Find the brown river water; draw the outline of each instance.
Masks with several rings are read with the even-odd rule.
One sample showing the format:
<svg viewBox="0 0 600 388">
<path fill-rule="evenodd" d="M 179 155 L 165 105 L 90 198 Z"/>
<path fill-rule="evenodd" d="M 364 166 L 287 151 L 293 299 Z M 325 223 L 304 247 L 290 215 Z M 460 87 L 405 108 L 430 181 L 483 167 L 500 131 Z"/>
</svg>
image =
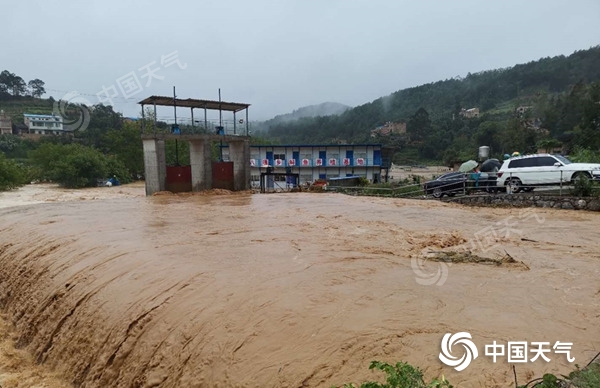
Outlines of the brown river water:
<svg viewBox="0 0 600 388">
<path fill-rule="evenodd" d="M 381 379 L 383 374 L 368 370 L 370 361 L 406 361 L 423 369 L 426 380 L 443 375 L 457 387 L 514 387 L 513 364 L 520 384 L 547 372 L 568 374 L 577 364 L 584 366 L 600 349 L 600 215 L 584 211 L 474 208 L 434 201 L 357 197 L 324 193 L 143 196 L 143 185 L 70 191 L 48 186 L 31 186 L 0 196 L 0 291 L 0 387 L 323 387 Z M 572 342 L 570 364 L 564 354 L 546 353 L 550 360 L 514 364 L 485 355 L 485 345 L 496 341 L 505 345 L 508 341 Z M 460 373 L 438 359 L 444 333 L 469 332 L 480 354 Z M 497 258 L 510 255 L 517 264 L 442 263 L 423 260 L 436 252 L 465 250 L 465 246 L 482 257 Z M 467 349 L 456 343 L 451 353 L 460 357 Z"/>
</svg>

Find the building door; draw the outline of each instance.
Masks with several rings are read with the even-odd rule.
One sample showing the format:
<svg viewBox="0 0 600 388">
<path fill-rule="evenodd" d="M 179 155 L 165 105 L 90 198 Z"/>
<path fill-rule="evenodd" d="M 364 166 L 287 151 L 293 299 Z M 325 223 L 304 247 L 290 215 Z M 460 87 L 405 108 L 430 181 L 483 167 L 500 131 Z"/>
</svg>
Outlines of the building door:
<svg viewBox="0 0 600 388">
<path fill-rule="evenodd" d="M 326 174 L 319 174 L 319 179 L 325 180 L 326 178 Z"/>
<path fill-rule="evenodd" d="M 300 166 L 300 160 L 299 151 L 293 151 L 293 153 L 292 158 L 295 160 L 295 164 L 296 166 Z"/>
<path fill-rule="evenodd" d="M 373 165 L 377 166 L 381 166 L 382 161 L 381 158 L 381 150 L 374 150 L 373 153 Z"/>
<path fill-rule="evenodd" d="M 270 160 L 269 161 L 269 166 L 274 166 L 274 159 L 273 152 L 271 151 L 267 151 L 266 154 L 266 159 Z"/>
<path fill-rule="evenodd" d="M 217 188 L 230 190 L 234 190 L 234 185 L 233 162 L 213 162 L 212 167 L 212 188 Z"/>
</svg>

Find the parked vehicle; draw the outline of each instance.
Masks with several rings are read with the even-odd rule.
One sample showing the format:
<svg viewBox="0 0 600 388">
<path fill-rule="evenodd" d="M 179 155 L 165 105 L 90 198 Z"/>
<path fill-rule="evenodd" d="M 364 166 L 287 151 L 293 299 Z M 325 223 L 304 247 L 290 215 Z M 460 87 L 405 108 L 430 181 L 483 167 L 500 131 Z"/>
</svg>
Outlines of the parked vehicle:
<svg viewBox="0 0 600 388">
<path fill-rule="evenodd" d="M 440 198 L 444 195 L 453 196 L 459 192 L 464 192 L 467 179 L 466 174 L 461 172 L 451 172 L 442 175 L 435 179 L 424 183 L 423 188 L 426 195 L 432 195 L 436 198 Z"/>
<path fill-rule="evenodd" d="M 496 181 L 496 177 L 488 173 L 473 173 L 451 172 L 442 175 L 435 179 L 424 183 L 423 188 L 426 195 L 431 195 L 435 198 L 440 198 L 445 195 L 449 196 L 453 196 L 459 193 L 469 192 L 482 190 L 489 192 L 493 192 L 497 191 Z"/>
<path fill-rule="evenodd" d="M 582 163 L 573 163 L 565 157 L 560 155 L 542 154 L 537 154 L 510 158 L 512 159 L 505 160 L 497 174 L 497 186 L 504 188 L 510 193 L 515 193 L 521 191 L 530 191 L 539 186 L 558 185 L 562 183 L 572 184 L 578 179 L 591 179 L 600 180 L 600 164 Z"/>
</svg>

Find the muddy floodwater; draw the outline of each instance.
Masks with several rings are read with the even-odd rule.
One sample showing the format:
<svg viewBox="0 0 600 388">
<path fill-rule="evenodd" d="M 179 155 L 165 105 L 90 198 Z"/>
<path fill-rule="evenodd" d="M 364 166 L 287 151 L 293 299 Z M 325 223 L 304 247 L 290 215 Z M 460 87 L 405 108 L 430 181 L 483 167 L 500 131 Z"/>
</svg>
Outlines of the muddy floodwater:
<svg viewBox="0 0 600 388">
<path fill-rule="evenodd" d="M 70 192 L 47 186 L 31 205 L 27 205 L 27 189 L 0 197 L 0 236 L 0 306 L 4 323 L 0 327 L 0 386 L 6 387 L 323 387 L 380 379 L 381 375 L 367 369 L 371 360 L 406 361 L 423 369 L 427 380 L 443 374 L 456 387 L 514 387 L 513 364 L 521 384 L 546 372 L 567 374 L 578 364 L 584 366 L 600 349 L 600 215 L 590 212 L 547 209 L 513 209 L 473 208 L 433 201 L 358 197 L 325 193 L 143 196 L 143 185 L 122 188 L 103 188 Z M 470 332 L 479 356 L 459 373 L 438 358 L 444 333 Z M 506 356 L 486 356 L 485 345 L 497 341 L 549 342 L 548 361 L 508 363 Z M 513 263 L 449 263 L 426 260 L 436 253 L 468 251 L 493 259 L 511 256 Z M 571 343 L 572 363 L 550 348 L 558 341 Z M 451 349 L 454 356 L 461 357 L 468 349 L 457 343 Z"/>
</svg>

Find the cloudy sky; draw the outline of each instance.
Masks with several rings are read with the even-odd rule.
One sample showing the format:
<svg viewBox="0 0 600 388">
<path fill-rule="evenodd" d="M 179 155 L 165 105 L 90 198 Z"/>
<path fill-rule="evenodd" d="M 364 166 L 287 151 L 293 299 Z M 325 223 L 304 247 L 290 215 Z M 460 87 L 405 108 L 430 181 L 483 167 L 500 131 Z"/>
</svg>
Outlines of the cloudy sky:
<svg viewBox="0 0 600 388">
<path fill-rule="evenodd" d="M 510 66 L 548 56 L 565 55 L 600 44 L 600 1 L 596 0 L 405 1 L 401 0 L 304 0 L 134 1 L 126 0 L 80 1 L 25 0 L 6 2 L 2 5 L 2 43 L 0 51 L 0 70 L 7 69 L 27 81 L 37 77 L 46 82 L 47 95 L 57 99 L 76 91 L 91 103 L 110 102 L 126 116 L 137 116 L 141 108 L 135 103 L 150 95 L 171 95 L 174 85 L 180 98 L 218 99 L 219 87 L 224 101 L 251 103 L 250 120 L 263 120 L 308 105 L 331 101 L 356 106 L 404 88 L 484 70 Z M 159 115 L 166 119 L 172 111 L 161 111 Z"/>
</svg>

